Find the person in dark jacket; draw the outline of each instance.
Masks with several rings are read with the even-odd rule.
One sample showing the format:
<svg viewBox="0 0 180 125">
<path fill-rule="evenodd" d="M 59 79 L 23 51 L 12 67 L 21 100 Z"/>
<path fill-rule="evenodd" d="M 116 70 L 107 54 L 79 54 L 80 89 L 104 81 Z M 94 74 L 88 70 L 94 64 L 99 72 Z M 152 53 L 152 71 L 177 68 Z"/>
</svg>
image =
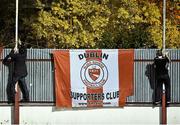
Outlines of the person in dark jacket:
<svg viewBox="0 0 180 125">
<path fill-rule="evenodd" d="M 170 61 L 167 55 L 168 54 L 163 54 L 162 50 L 158 50 L 156 54 L 156 57 L 154 59 L 155 75 L 156 80 L 155 95 L 155 104 L 156 104 L 160 103 L 162 95 L 162 88 L 163 84 L 165 85 L 166 95 L 166 101 L 168 105 L 170 101 L 170 88 L 171 90 L 170 82 L 170 78 L 168 73 L 169 67 L 169 63 Z"/>
<path fill-rule="evenodd" d="M 20 88 L 23 95 L 23 99 L 20 101 L 24 102 L 28 102 L 29 100 L 29 94 L 25 80 L 25 78 L 27 75 L 27 69 L 25 61 L 26 61 L 27 53 L 27 48 L 26 50 L 25 46 L 21 45 L 19 47 L 19 52 L 17 53 L 13 52 L 15 51 L 13 50 L 4 58 L 3 63 L 3 64 L 8 65 L 12 64 L 13 62 L 12 79 L 12 80 L 7 89 L 8 101 L 10 102 L 14 102 L 15 92 L 15 86 L 18 81 L 18 84 Z M 11 58 L 11 60 L 8 59 Z"/>
</svg>

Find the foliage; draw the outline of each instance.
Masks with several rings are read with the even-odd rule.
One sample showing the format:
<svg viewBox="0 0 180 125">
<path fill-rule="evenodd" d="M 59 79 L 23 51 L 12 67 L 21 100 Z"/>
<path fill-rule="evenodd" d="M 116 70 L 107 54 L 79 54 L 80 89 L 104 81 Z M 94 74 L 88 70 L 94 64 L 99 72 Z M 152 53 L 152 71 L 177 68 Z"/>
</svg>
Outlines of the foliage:
<svg viewBox="0 0 180 125">
<path fill-rule="evenodd" d="M 152 4 L 147 1 L 143 1 L 139 2 L 136 0 L 130 0 L 132 1 L 126 0 L 122 0 L 120 1 L 114 0 L 111 9 L 113 11 L 110 19 L 111 21 L 108 26 L 104 39 L 100 44 L 100 46 L 107 48 L 108 46 L 102 42 L 107 41 L 107 33 L 111 36 L 109 41 L 113 42 L 111 48 L 148 48 L 152 47 L 159 46 L 161 42 L 160 17 L 161 16 L 159 10 L 155 4 Z"/>
<path fill-rule="evenodd" d="M 0 6 L 1 4 L 0 9 L 0 13 L 1 11 L 0 16 L 0 42 L 3 44 L 10 42 L 12 42 L 12 40 L 15 36 L 14 35 L 14 31 L 13 27 L 15 24 L 14 20 L 15 14 L 14 15 L 15 11 L 13 10 L 14 4 L 12 0 L 11 2 L 13 3 L 9 3 L 5 0 L 2 0 Z"/>
<path fill-rule="evenodd" d="M 167 44 L 166 44 L 168 48 L 180 48 L 180 32 L 177 26 L 173 24 L 172 23 L 171 21 L 167 21 L 167 27 L 166 40 Z"/>
<path fill-rule="evenodd" d="M 96 41 L 100 40 L 103 32 L 104 32 L 104 28 L 108 23 L 108 17 L 110 13 L 109 8 L 108 10 L 107 3 L 108 1 L 105 0 L 100 3 L 96 1 L 90 0 L 55 0 L 57 1 L 51 3 L 50 8 L 51 9 L 46 10 L 42 8 L 38 13 L 38 17 L 33 21 L 35 22 L 32 26 L 33 31 L 33 35 L 36 36 L 36 39 L 41 41 L 42 40 L 46 41 L 46 42 L 48 46 L 46 47 L 67 48 L 94 48 L 96 43 Z"/>
<path fill-rule="evenodd" d="M 35 1 L 29 0 L 23 1 L 19 0 L 20 4 L 19 11 L 19 36 L 21 40 L 34 46 L 32 47 L 39 47 L 37 46 L 52 48 L 162 48 L 162 2 L 155 0 L 33 0 Z M 12 47 L 14 42 L 15 14 L 15 0 L 2 0 L 0 6 L 0 11 L 4 13 L 0 13 L 0 42 L 4 45 L 9 45 L 6 47 Z M 178 27 L 178 20 L 174 17 L 176 16 L 173 10 L 178 7 L 172 2 L 167 0 L 167 13 L 166 46 L 169 48 L 180 48 L 180 33 Z"/>
<path fill-rule="evenodd" d="M 166 31 L 166 47 L 169 48 L 180 48 L 180 31 L 179 33 L 180 19 L 179 20 L 178 16 L 180 13 L 177 12 L 180 12 L 178 6 L 179 8 L 179 1 L 177 0 L 169 0 L 165 2 L 167 3 L 166 6 L 166 14 L 167 18 L 166 23 L 167 26 Z M 150 2 L 155 3 L 158 7 L 161 13 L 162 16 L 162 5 L 163 5 L 162 1 L 156 0 L 150 0 Z M 158 46 L 161 47 L 161 45 Z M 162 20 L 162 17 L 161 18 Z"/>
</svg>

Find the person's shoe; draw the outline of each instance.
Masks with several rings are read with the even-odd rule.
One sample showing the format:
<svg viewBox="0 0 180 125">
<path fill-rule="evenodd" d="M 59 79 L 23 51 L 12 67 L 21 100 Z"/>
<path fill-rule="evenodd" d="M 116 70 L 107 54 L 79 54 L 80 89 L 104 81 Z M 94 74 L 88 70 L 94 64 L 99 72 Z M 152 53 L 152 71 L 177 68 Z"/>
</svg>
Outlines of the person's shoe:
<svg viewBox="0 0 180 125">
<path fill-rule="evenodd" d="M 166 103 L 166 107 L 169 107 L 170 103 L 170 101 L 167 101 Z"/>
<path fill-rule="evenodd" d="M 161 101 L 156 101 L 152 104 L 155 106 L 161 103 Z"/>
<path fill-rule="evenodd" d="M 9 98 L 7 103 L 10 104 L 15 103 L 15 99 Z"/>
<path fill-rule="evenodd" d="M 14 103 L 16 101 L 10 100 L 9 99 L 7 103 L 10 104 Z"/>
<path fill-rule="evenodd" d="M 21 99 L 20 102 L 25 103 L 25 102 L 29 102 L 29 99 Z"/>
</svg>

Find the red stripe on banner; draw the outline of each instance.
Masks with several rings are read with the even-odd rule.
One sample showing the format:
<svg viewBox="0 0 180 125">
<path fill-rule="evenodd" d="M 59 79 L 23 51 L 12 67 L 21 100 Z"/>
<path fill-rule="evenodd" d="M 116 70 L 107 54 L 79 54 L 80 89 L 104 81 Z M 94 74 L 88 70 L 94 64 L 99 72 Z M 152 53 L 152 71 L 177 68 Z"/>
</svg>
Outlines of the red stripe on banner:
<svg viewBox="0 0 180 125">
<path fill-rule="evenodd" d="M 102 60 L 102 50 L 86 50 L 86 52 L 87 56 L 86 61 L 92 60 L 96 60 L 101 62 Z M 103 100 L 101 100 L 95 99 L 97 100 L 91 99 L 93 100 L 87 100 L 87 107 L 103 107 Z M 95 87 L 94 89 L 90 88 L 87 87 L 87 94 L 96 94 L 96 95 L 98 99 L 98 95 L 101 95 L 103 92 L 103 87 L 96 89 Z"/>
<path fill-rule="evenodd" d="M 70 94 L 71 89 L 70 91 L 71 86 L 70 81 L 70 55 L 69 50 L 59 50 L 61 51 L 57 50 L 59 51 L 53 51 L 54 60 L 55 72 L 55 81 L 56 97 L 56 106 L 59 107 L 64 107 L 68 108 L 72 107 L 72 102 Z"/>
<path fill-rule="evenodd" d="M 124 106 L 126 101 L 126 97 L 131 95 L 133 94 L 133 90 L 134 86 L 133 87 L 134 79 L 134 50 L 132 49 L 124 50 L 126 49 L 123 49 L 119 50 L 118 58 L 119 66 L 119 87 L 120 93 L 119 106 Z"/>
</svg>

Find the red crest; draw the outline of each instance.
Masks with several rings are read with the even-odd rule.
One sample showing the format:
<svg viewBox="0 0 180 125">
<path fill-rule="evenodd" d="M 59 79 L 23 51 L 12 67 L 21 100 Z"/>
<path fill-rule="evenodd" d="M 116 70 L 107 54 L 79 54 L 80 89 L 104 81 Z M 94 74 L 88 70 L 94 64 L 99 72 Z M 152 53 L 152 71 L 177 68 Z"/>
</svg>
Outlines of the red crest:
<svg viewBox="0 0 180 125">
<path fill-rule="evenodd" d="M 95 81 L 99 78 L 100 74 L 100 69 L 92 68 L 93 69 L 88 69 L 89 76 L 90 76 L 93 81 Z"/>
</svg>

